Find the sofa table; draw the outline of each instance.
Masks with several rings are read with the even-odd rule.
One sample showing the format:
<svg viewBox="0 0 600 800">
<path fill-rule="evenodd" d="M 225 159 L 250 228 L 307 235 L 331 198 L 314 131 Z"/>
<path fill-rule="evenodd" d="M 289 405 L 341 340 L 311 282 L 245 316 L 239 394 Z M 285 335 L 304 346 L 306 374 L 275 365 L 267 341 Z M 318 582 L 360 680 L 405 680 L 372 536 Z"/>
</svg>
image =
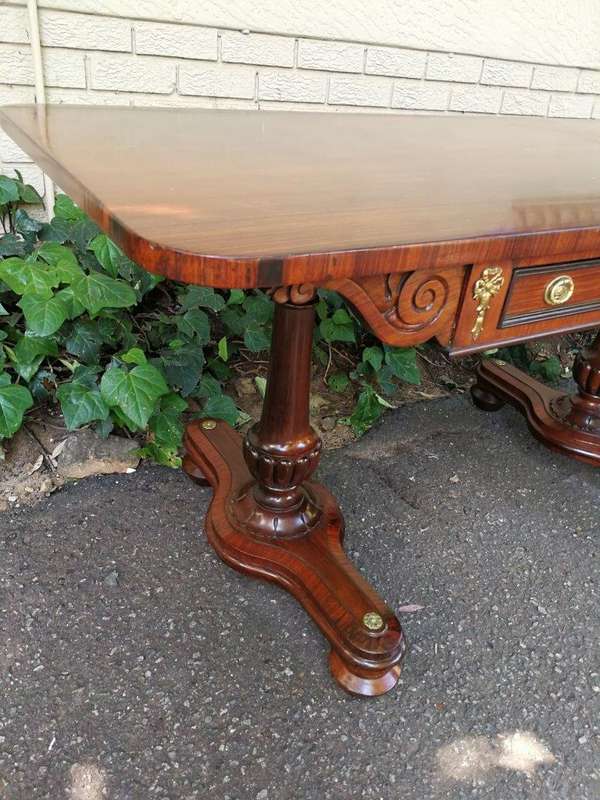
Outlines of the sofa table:
<svg viewBox="0 0 600 800">
<path fill-rule="evenodd" d="M 333 496 L 313 478 L 322 446 L 309 421 L 309 390 L 315 289 L 331 288 L 348 300 L 382 342 L 411 347 L 434 338 L 454 356 L 600 324 L 600 122 L 513 118 L 234 111 L 167 108 L 23 105 L 0 108 L 0 122 L 6 131 L 132 258 L 149 270 L 179 281 L 223 288 L 264 288 L 271 293 L 275 308 L 269 377 L 261 420 L 243 438 L 226 423 L 209 418 L 188 425 L 184 469 L 197 481 L 208 481 L 215 492 L 205 522 L 208 538 L 220 556 L 236 570 L 277 583 L 296 597 L 329 640 L 331 673 L 344 688 L 359 695 L 378 695 L 396 686 L 407 644 L 397 618 L 343 554 L 343 518 Z M 484 359 L 473 393 L 476 404 L 492 411 L 508 400 L 524 412 L 533 432 L 548 445 L 593 464 L 600 463 L 600 342 L 577 358 L 574 373 L 580 391 L 572 397 L 546 388 L 512 367 Z"/>
</svg>

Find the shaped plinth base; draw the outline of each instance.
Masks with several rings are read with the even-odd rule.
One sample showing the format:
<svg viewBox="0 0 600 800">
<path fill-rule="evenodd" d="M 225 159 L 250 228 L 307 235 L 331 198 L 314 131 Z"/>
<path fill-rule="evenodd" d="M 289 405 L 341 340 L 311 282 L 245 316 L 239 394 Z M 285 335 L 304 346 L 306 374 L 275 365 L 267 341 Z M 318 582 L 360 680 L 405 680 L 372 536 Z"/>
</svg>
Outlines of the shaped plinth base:
<svg viewBox="0 0 600 800">
<path fill-rule="evenodd" d="M 489 359 L 482 361 L 477 373 L 477 380 L 471 391 L 475 404 L 484 410 L 495 411 L 506 402 L 510 403 L 525 415 L 530 430 L 542 443 L 554 450 L 595 466 L 600 466 L 600 402 L 593 396 L 582 392 L 572 395 L 548 387 L 511 365 Z"/>
<path fill-rule="evenodd" d="M 231 513 L 235 499 L 245 492 L 252 479 L 242 454 L 242 440 L 239 434 L 221 420 L 191 422 L 186 431 L 184 469 L 195 481 L 204 476 L 213 488 L 214 494 L 206 517 L 205 528 L 209 541 L 223 560 L 238 571 L 274 582 L 291 593 L 312 617 L 331 645 L 330 666 L 332 674 L 341 686 L 351 693 L 366 696 L 380 695 L 392 689 L 399 679 L 406 643 L 398 620 L 348 560 L 342 549 L 343 519 L 334 498 L 322 485 L 309 481 L 304 487 L 320 513 L 307 534 L 293 538 L 263 538 L 243 529 L 239 516 Z"/>
</svg>

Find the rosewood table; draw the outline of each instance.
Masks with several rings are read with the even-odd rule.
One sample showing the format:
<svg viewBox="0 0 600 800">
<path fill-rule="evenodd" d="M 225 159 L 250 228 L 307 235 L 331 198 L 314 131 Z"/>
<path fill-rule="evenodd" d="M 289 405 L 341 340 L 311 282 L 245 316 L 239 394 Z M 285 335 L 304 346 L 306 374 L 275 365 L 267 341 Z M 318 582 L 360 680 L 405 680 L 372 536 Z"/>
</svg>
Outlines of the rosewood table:
<svg viewBox="0 0 600 800">
<path fill-rule="evenodd" d="M 297 598 L 331 643 L 331 673 L 344 688 L 359 695 L 379 695 L 397 684 L 406 645 L 398 619 L 343 554 L 343 518 L 333 496 L 313 478 L 322 444 L 309 422 L 309 380 L 315 289 L 324 286 L 346 297 L 381 341 L 398 346 L 415 345 L 432 338 L 456 355 L 600 324 L 600 122 L 512 118 L 402 116 L 28 105 L 0 108 L 0 122 L 8 134 L 135 260 L 149 270 L 179 281 L 225 288 L 268 288 L 276 305 L 269 377 L 262 417 L 244 438 L 221 420 L 205 419 L 188 425 L 184 469 L 195 479 L 209 482 L 215 492 L 205 522 L 208 538 L 220 556 L 235 569 L 279 584 Z M 600 345 L 600 340 L 574 364 L 579 393 L 572 397 L 544 387 L 511 366 L 485 359 L 472 394 L 479 407 L 493 411 L 508 400 L 524 412 L 535 435 L 552 447 L 595 465 L 600 462 Z"/>
</svg>

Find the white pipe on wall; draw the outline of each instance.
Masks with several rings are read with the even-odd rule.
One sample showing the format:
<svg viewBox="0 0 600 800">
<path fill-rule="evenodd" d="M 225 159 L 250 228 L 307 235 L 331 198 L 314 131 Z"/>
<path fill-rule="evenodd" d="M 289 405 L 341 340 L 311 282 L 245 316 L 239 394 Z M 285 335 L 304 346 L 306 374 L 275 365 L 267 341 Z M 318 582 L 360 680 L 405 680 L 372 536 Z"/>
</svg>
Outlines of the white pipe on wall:
<svg viewBox="0 0 600 800">
<path fill-rule="evenodd" d="M 42 54 L 39 25 L 39 15 L 38 11 L 37 0 L 27 0 L 27 6 L 28 10 L 30 43 L 34 68 L 35 98 L 37 104 L 46 104 L 46 97 Z M 48 176 L 44 174 L 44 203 L 47 215 L 50 219 L 53 213 L 54 203 L 54 184 Z"/>
</svg>

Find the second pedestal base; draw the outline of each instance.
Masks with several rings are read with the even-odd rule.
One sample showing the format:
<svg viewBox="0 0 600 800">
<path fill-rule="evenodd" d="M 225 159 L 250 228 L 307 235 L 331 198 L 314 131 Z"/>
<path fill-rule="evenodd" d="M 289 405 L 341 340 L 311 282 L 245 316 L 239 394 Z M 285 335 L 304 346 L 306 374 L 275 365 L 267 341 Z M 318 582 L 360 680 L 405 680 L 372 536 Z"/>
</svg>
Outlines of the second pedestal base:
<svg viewBox="0 0 600 800">
<path fill-rule="evenodd" d="M 352 565 L 342 550 L 343 519 L 335 501 L 329 492 L 318 483 L 308 482 L 307 487 L 321 513 L 318 523 L 305 535 L 297 538 L 265 540 L 239 528 L 241 524 L 231 514 L 231 502 L 251 480 L 242 452 L 241 436 L 224 422 L 216 421 L 214 427 L 196 421 L 187 427 L 185 442 L 186 450 L 185 469 L 196 481 L 204 475 L 215 491 L 206 519 L 205 528 L 210 542 L 224 561 L 241 572 L 275 582 L 295 596 L 314 620 L 331 644 L 330 666 L 333 676 L 348 692 L 369 696 L 383 694 L 395 686 L 399 677 L 406 644 L 399 622 L 392 612 Z"/>
<path fill-rule="evenodd" d="M 594 419 L 593 414 L 581 415 L 581 405 L 587 402 L 599 407 L 592 397 L 589 402 L 580 395 L 572 396 L 544 385 L 527 374 L 509 364 L 501 363 L 490 359 L 482 361 L 477 373 L 477 381 L 472 390 L 472 397 L 476 405 L 484 410 L 493 411 L 501 407 L 505 402 L 509 402 L 525 415 L 530 429 L 538 439 L 550 448 L 595 466 L 600 466 L 600 432 L 590 424 L 584 427 L 576 421 L 580 419 Z"/>
</svg>

